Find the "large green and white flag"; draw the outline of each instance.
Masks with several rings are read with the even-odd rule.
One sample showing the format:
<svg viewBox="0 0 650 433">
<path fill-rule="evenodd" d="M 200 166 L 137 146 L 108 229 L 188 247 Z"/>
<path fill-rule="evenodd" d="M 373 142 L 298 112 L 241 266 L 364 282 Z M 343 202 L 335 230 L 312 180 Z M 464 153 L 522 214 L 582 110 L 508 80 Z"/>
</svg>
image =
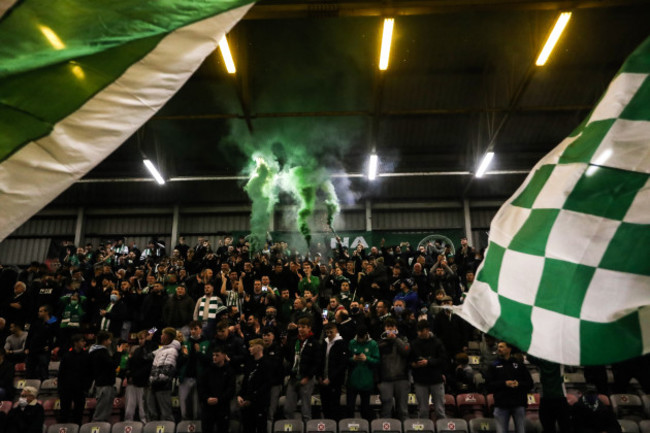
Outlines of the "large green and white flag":
<svg viewBox="0 0 650 433">
<path fill-rule="evenodd" d="M 222 37 L 252 6 L 252 0 L 0 0 L 0 145 L 0 241 L 111 153 L 164 105 L 218 45 Z"/>
<path fill-rule="evenodd" d="M 500 209 L 491 224 L 488 250 L 466 300 L 458 313 L 477 328 L 505 340 L 536 356 L 568 365 L 608 364 L 650 352 L 650 39 L 647 39 L 626 61 L 595 108 L 580 126 L 534 167 L 524 183 Z"/>
</svg>

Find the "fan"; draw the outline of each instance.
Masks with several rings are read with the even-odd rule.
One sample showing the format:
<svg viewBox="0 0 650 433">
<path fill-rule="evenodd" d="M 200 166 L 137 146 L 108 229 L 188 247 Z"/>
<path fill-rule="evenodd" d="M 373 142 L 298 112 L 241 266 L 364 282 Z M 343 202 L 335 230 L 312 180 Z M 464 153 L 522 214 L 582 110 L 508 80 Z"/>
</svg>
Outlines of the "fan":
<svg viewBox="0 0 650 433">
<path fill-rule="evenodd" d="M 422 245 L 423 246 L 428 249 L 432 247 L 428 247 L 429 243 L 434 244 L 434 250 L 439 251 L 440 253 L 444 252 L 444 251 L 447 246 L 450 248 L 451 254 L 455 254 L 455 248 L 453 243 L 447 236 L 437 234 L 433 234 L 425 237 L 419 242 L 418 247 L 418 251 Z M 438 254 L 438 252 L 435 253 Z"/>
</svg>

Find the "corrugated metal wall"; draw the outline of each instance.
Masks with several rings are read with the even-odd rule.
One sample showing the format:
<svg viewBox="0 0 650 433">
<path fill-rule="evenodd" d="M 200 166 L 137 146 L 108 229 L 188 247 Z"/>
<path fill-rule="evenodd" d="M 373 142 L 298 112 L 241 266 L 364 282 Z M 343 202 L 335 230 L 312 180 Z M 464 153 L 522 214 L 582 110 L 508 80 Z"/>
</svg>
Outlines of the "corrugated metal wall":
<svg viewBox="0 0 650 433">
<path fill-rule="evenodd" d="M 101 242 L 121 236 L 127 237 L 127 242 L 135 241 L 139 248 L 143 249 L 152 236 L 157 236 L 166 242 L 169 252 L 176 245 L 177 239 L 170 239 L 173 219 L 171 209 L 168 214 L 158 212 L 148 215 L 144 209 L 142 214 L 123 215 L 108 214 L 104 216 L 94 213 L 86 216 L 82 243 L 92 242 L 96 247 Z M 44 260 L 52 238 L 58 239 L 73 239 L 76 221 L 74 216 L 61 216 L 49 217 L 41 215 L 29 220 L 7 239 L 0 243 L 0 263 L 24 265 L 33 260 Z M 463 208 L 419 209 L 415 208 L 383 209 L 379 205 L 372 212 L 372 230 L 413 230 L 458 229 L 464 226 Z M 250 213 L 242 211 L 232 211 L 227 213 L 180 214 L 178 234 L 185 236 L 188 245 L 195 246 L 198 236 L 207 236 L 214 248 L 220 238 L 218 232 L 245 232 L 250 230 Z M 471 215 L 473 245 L 480 247 L 486 242 L 486 232 L 497 208 L 472 208 Z M 341 212 L 334 224 L 336 231 L 350 231 L 365 230 L 365 210 L 357 208 Z M 275 212 L 275 232 L 295 232 L 295 221 L 297 209 L 288 209 Z M 326 211 L 318 209 L 310 221 L 313 232 L 329 232 L 326 222 Z"/>
<path fill-rule="evenodd" d="M 85 232 L 90 235 L 129 235 L 150 234 L 150 235 L 170 233 L 172 228 L 172 216 L 160 215 L 145 216 L 130 216 L 126 217 L 114 216 L 101 217 L 89 216 L 86 220 Z"/>
<path fill-rule="evenodd" d="M 33 218 L 29 220 L 10 235 L 13 236 L 41 236 L 45 234 L 52 236 L 74 236 L 76 220 L 76 217 L 63 217 L 59 218 Z"/>
<path fill-rule="evenodd" d="M 457 209 L 405 210 L 375 210 L 372 214 L 372 230 L 420 230 L 458 228 L 463 228 L 463 209 Z"/>
<path fill-rule="evenodd" d="M 249 220 L 251 216 L 247 213 L 225 213 L 223 214 L 195 215 L 180 215 L 179 225 L 178 229 L 179 235 L 201 235 L 223 231 L 246 231 L 250 229 Z"/>
<path fill-rule="evenodd" d="M 476 208 L 471 210 L 470 214 L 471 220 L 471 224 L 473 229 L 488 229 L 492 220 L 496 214 L 499 208 Z"/>
<path fill-rule="evenodd" d="M 16 239 L 6 239 L 0 243 L 0 263 L 8 265 L 22 264 L 26 264 L 36 260 L 41 262 L 45 261 L 47 253 L 51 243 L 51 238 L 18 238 Z"/>
</svg>

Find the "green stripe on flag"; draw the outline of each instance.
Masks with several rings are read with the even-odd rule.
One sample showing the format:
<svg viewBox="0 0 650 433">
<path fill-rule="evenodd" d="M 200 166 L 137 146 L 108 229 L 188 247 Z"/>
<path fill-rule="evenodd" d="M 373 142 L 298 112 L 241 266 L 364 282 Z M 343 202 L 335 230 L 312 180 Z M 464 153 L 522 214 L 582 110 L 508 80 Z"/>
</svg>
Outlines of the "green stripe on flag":
<svg viewBox="0 0 650 433">
<path fill-rule="evenodd" d="M 593 142 L 600 142 L 610 129 L 616 119 L 607 119 L 607 120 L 592 122 L 587 127 L 582 130 L 582 134 L 568 147 L 559 159 L 559 164 L 566 164 L 579 162 L 588 163 L 598 148 L 593 146 Z"/>
<path fill-rule="evenodd" d="M 248 0 L 95 0 L 91 1 L 83 0 L 22 0 L 0 20 L 0 78 L 91 55 L 140 39 L 165 35 L 177 29 L 253 2 Z M 52 35 L 58 39 L 62 45 L 53 46 Z"/>
<path fill-rule="evenodd" d="M 650 121 L 650 104 L 647 103 L 650 99 L 650 77 L 647 77 L 632 99 L 622 112 L 620 116 L 622 119 L 631 120 L 643 120 Z"/>
<path fill-rule="evenodd" d="M 514 237 L 507 248 L 524 253 L 543 257 L 545 254 L 546 246 L 550 232 L 557 218 L 560 211 L 557 209 L 533 209 L 525 222 Z"/>
<path fill-rule="evenodd" d="M 491 253 L 486 256 L 484 263 L 477 276 L 478 279 L 488 284 L 493 291 L 497 292 L 499 275 L 503 259 L 506 249 L 491 241 L 487 250 Z"/>
<path fill-rule="evenodd" d="M 492 328 L 487 332 L 490 334 L 514 344 L 523 351 L 527 351 L 530 345 L 532 332 L 533 329 L 531 320 L 532 306 L 513 301 L 503 296 L 499 296 L 499 301 L 501 308 L 501 314 Z"/>
<path fill-rule="evenodd" d="M 531 208 L 541 190 L 550 176 L 555 166 L 556 165 L 543 165 L 536 170 L 532 178 L 520 195 L 512 201 L 511 205 L 527 208 Z"/>
<path fill-rule="evenodd" d="M 22 126 L 19 131 L 0 134 L 0 163 L 26 144 L 48 134 L 56 123 L 77 110 L 88 100 L 123 74 L 131 65 L 151 52 L 163 38 L 173 31 L 203 19 L 252 2 L 239 0 L 161 0 L 136 2 L 121 0 L 99 0 L 95 1 L 67 0 L 53 3 L 49 0 L 23 0 L 0 20 L 0 107 L 5 106 L 8 111 L 0 111 L 0 131 L 14 131 L 16 123 Z M 48 39 L 53 33 L 62 45 Z"/>
<path fill-rule="evenodd" d="M 604 254 L 599 267 L 612 270 L 617 270 L 634 274 L 646 275 L 650 276 L 650 259 L 647 254 L 630 254 L 623 249 L 623 251 L 615 248 L 610 248 Z M 632 224 L 623 222 L 619 227 L 612 240 L 612 245 L 630 246 L 641 245 L 650 246 L 650 230 L 648 225 Z"/>
<path fill-rule="evenodd" d="M 535 306 L 573 317 L 579 318 L 582 304 L 596 269 L 591 267 L 559 260 L 547 259 L 545 262 L 544 269 L 535 301 Z"/>
<path fill-rule="evenodd" d="M 603 351 L 607 351 L 607 363 L 613 363 L 627 359 L 632 358 L 641 354 L 643 350 L 641 334 L 641 329 L 639 321 L 638 314 L 634 313 L 626 316 L 612 323 L 600 323 L 581 320 L 580 329 L 580 337 L 581 363 L 585 365 L 602 364 L 604 359 Z"/>
</svg>

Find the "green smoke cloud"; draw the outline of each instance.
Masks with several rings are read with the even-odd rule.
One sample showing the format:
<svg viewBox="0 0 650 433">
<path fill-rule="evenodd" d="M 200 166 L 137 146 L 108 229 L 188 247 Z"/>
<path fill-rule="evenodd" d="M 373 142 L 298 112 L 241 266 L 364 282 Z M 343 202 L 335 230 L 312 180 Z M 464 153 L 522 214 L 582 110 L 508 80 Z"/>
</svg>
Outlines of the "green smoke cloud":
<svg viewBox="0 0 650 433">
<path fill-rule="evenodd" d="M 266 235 L 278 196 L 276 182 L 278 171 L 277 162 L 271 157 L 265 157 L 260 154 L 255 154 L 253 158 L 255 164 L 248 181 L 244 188 L 252 202 L 250 243 L 253 251 L 259 251 L 264 246 Z"/>
<path fill-rule="evenodd" d="M 335 216 L 339 213 L 340 209 L 338 197 L 335 190 L 334 186 L 329 178 L 322 185 L 321 187 L 324 192 L 326 196 L 325 202 L 327 210 L 327 223 L 330 228 L 332 228 L 333 223 Z"/>
</svg>

